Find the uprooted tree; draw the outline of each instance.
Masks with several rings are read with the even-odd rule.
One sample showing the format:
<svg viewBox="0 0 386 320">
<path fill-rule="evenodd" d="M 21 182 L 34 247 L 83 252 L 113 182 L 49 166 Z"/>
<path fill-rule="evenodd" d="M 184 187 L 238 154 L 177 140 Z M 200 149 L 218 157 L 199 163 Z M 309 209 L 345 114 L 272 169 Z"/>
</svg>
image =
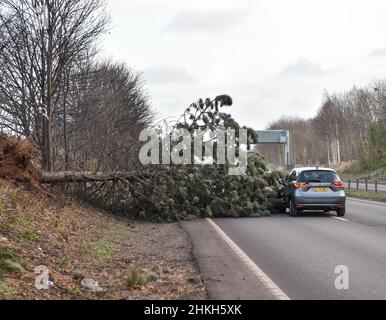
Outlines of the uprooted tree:
<svg viewBox="0 0 386 320">
<path fill-rule="evenodd" d="M 277 196 L 280 174 L 268 172 L 263 159 L 259 154 L 249 155 L 246 175 L 229 175 L 228 171 L 230 164 L 217 164 L 214 158 L 212 164 L 200 165 L 151 165 L 141 166 L 135 170 L 122 172 L 118 171 L 109 172 L 85 171 L 38 172 L 30 169 L 31 163 L 28 152 L 22 158 L 27 160 L 26 164 L 19 159 L 16 166 L 28 168 L 32 176 L 44 183 L 70 183 L 70 191 L 80 196 L 85 200 L 93 204 L 118 213 L 126 214 L 131 217 L 159 221 L 170 221 L 212 216 L 219 217 L 257 216 L 268 215 L 278 200 Z M 176 124 L 172 126 L 172 131 L 183 127 L 189 131 L 199 128 L 203 129 L 230 128 L 237 130 L 241 128 L 238 124 L 229 114 L 221 112 L 223 108 L 232 104 L 230 96 L 223 95 L 211 100 L 200 100 L 190 106 Z M 255 143 L 257 138 L 253 130 L 248 128 L 249 142 Z M 159 130 L 159 134 L 164 135 L 165 131 Z M 5 149 L 2 157 L 6 158 Z M 240 147 L 236 141 L 235 148 Z M 217 143 L 214 137 L 213 144 Z"/>
<path fill-rule="evenodd" d="M 45 173 L 41 176 L 43 182 L 67 182 L 71 181 L 82 182 L 73 184 L 73 191 L 91 203 L 106 209 L 138 218 L 161 221 L 170 221 L 212 216 L 219 217 L 258 216 L 270 214 L 271 210 L 278 201 L 277 196 L 280 174 L 268 172 L 262 157 L 257 154 L 250 154 L 245 175 L 229 175 L 230 164 L 217 164 L 215 152 L 212 164 L 200 165 L 188 165 L 184 164 L 176 165 L 146 165 L 130 172 L 71 172 Z M 232 105 L 232 99 L 225 94 L 212 99 L 201 100 L 189 106 L 176 124 L 167 126 L 172 130 L 158 129 L 158 135 L 172 134 L 173 131 L 183 128 L 190 132 L 196 129 L 206 130 L 223 128 L 239 130 L 240 126 L 229 114 L 221 112 L 224 107 Z M 248 134 L 248 143 L 256 143 L 258 138 L 253 130 L 246 127 Z M 217 149 L 216 136 L 212 140 L 215 150 Z M 237 139 L 235 139 L 235 149 L 240 147 Z"/>
</svg>

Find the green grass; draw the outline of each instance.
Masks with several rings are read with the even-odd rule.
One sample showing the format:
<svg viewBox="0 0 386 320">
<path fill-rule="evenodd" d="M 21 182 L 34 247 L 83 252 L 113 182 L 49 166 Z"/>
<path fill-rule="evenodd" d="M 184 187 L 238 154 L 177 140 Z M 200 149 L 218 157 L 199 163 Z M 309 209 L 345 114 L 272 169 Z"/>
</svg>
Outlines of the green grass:
<svg viewBox="0 0 386 320">
<path fill-rule="evenodd" d="M 129 271 L 128 276 L 126 282 L 127 288 L 131 288 L 137 286 L 141 286 L 145 284 L 145 280 L 142 276 L 137 269 L 133 269 Z"/>
<path fill-rule="evenodd" d="M 9 248 L 8 248 L 4 246 L 0 245 L 0 281 L 1 283 L 4 279 L 7 273 L 14 272 L 20 273 L 24 271 L 24 270 L 21 264 L 21 259 L 19 255 Z"/>
<path fill-rule="evenodd" d="M 15 300 L 16 296 L 15 296 L 16 294 L 14 290 L 9 287 L 3 282 L 0 281 L 0 300 L 2 299 L 11 300 Z"/>
<path fill-rule="evenodd" d="M 386 202 L 386 192 L 380 192 L 376 193 L 373 191 L 369 191 L 367 192 L 362 190 L 356 191 L 358 190 L 345 190 L 346 195 L 349 197 L 357 198 L 362 199 L 371 200 L 375 201 Z"/>
<path fill-rule="evenodd" d="M 4 206 L 2 202 L 0 202 L 0 217 L 2 217 L 3 216 L 5 211 L 4 210 Z"/>
<path fill-rule="evenodd" d="M 18 217 L 16 221 L 17 224 L 21 226 L 27 226 L 29 224 L 28 220 L 22 217 Z"/>
<path fill-rule="evenodd" d="M 20 203 L 19 197 L 17 191 L 12 191 L 8 193 L 8 197 L 9 201 L 14 209 L 18 209 L 20 204 Z"/>
<path fill-rule="evenodd" d="M 32 230 L 26 229 L 24 229 L 21 233 L 21 235 L 23 239 L 31 241 L 39 239 L 40 236 L 38 232 Z"/>
<path fill-rule="evenodd" d="M 110 260 L 115 249 L 117 244 L 114 238 L 110 236 L 106 237 L 104 237 L 92 244 L 85 248 L 84 252 L 92 254 L 96 256 L 102 260 L 106 262 Z"/>
<path fill-rule="evenodd" d="M 57 216 L 53 217 L 53 224 L 56 229 L 61 229 L 62 227 L 60 220 L 60 216 L 59 215 L 55 215 Z"/>
<path fill-rule="evenodd" d="M 60 259 L 59 264 L 61 267 L 62 268 L 66 268 L 71 266 L 71 259 L 66 255 Z"/>
<path fill-rule="evenodd" d="M 156 270 L 159 270 L 155 268 L 153 268 L 149 270 L 145 270 L 145 274 L 141 275 L 138 269 L 134 268 L 129 271 L 126 281 L 126 284 L 127 288 L 132 288 L 138 286 L 143 286 L 151 282 L 154 282 L 158 280 L 158 275 Z"/>
</svg>

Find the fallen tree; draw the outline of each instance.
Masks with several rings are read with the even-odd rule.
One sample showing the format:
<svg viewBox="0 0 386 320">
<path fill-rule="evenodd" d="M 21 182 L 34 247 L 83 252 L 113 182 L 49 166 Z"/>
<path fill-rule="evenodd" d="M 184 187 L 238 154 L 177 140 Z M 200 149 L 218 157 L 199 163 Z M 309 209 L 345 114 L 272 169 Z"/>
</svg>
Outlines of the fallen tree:
<svg viewBox="0 0 386 320">
<path fill-rule="evenodd" d="M 135 218 L 158 221 L 170 221 L 208 217 L 245 217 L 269 215 L 278 200 L 280 173 L 271 173 L 266 167 L 264 159 L 258 154 L 249 155 L 245 175 L 229 175 L 230 164 L 217 164 L 217 158 L 212 165 L 152 165 L 142 166 L 130 172 L 104 172 L 78 171 L 42 172 L 34 166 L 31 146 L 25 141 L 2 136 L 0 140 L 0 176 L 11 179 L 39 184 L 54 184 L 67 183 L 67 190 L 88 202 L 99 207 Z M 185 129 L 190 132 L 198 128 L 231 128 L 237 130 L 241 128 L 230 115 L 219 111 L 221 107 L 232 104 L 229 96 L 220 96 L 214 100 L 200 100 L 188 108 L 184 115 L 184 121 L 178 122 L 174 128 Z M 256 142 L 253 129 L 248 129 L 250 141 Z M 237 151 L 240 144 L 236 141 L 233 146 Z"/>
</svg>

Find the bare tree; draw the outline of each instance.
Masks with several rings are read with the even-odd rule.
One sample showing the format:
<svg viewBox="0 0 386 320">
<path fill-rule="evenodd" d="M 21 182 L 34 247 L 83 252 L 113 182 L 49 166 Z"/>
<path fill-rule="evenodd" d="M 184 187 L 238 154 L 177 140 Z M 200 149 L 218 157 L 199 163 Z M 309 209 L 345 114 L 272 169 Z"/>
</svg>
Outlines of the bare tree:
<svg viewBox="0 0 386 320">
<path fill-rule="evenodd" d="M 67 71 L 71 70 L 70 66 L 92 48 L 98 38 L 106 29 L 109 19 L 104 10 L 105 5 L 103 0 L 79 0 L 75 1 L 65 0 L 28 1 L 16 0 L 2 0 L 0 20 L 0 47 L 5 47 L 0 52 L 0 94 L 1 98 L 0 113 L 2 128 L 20 136 L 32 137 L 42 151 L 43 159 L 43 168 L 48 171 L 53 170 L 52 155 L 52 137 L 53 125 L 59 108 L 58 104 L 63 90 L 62 86 L 66 84 L 64 80 Z"/>
<path fill-rule="evenodd" d="M 308 120 L 295 118 L 282 118 L 270 124 L 269 129 L 285 129 L 290 131 L 292 146 L 292 158 L 296 164 L 302 165 L 313 164 L 326 164 L 339 163 L 343 161 L 360 160 L 367 161 L 382 156 L 386 149 L 384 143 L 386 111 L 386 81 L 377 81 L 371 87 L 363 88 L 354 87 L 348 92 L 330 94 L 326 93 L 323 98 L 322 104 L 314 118 Z M 267 159 L 276 163 L 281 161 L 277 158 L 277 154 L 272 147 L 263 147 Z"/>
<path fill-rule="evenodd" d="M 57 128 L 61 132 L 64 128 L 62 119 L 66 116 L 67 145 L 68 167 L 74 170 L 119 171 L 131 170 L 138 165 L 138 154 L 140 146 L 138 138 L 140 132 L 152 123 L 154 114 L 151 108 L 145 89 L 143 88 L 144 82 L 141 74 L 130 69 L 123 64 L 115 64 L 108 62 L 99 64 L 90 64 L 86 63 L 78 67 L 77 73 L 73 73 L 70 90 L 66 98 L 66 112 L 61 111 L 58 118 L 60 119 Z M 60 158 L 66 148 L 62 139 L 58 143 L 56 163 L 63 163 Z M 59 165 L 57 169 L 64 169 Z"/>
</svg>

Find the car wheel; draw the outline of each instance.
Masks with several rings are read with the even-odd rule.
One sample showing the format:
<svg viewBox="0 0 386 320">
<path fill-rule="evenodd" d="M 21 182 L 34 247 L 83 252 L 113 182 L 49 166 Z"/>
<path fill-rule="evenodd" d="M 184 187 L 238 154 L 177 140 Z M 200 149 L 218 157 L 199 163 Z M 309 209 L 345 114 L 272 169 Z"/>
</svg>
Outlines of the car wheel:
<svg viewBox="0 0 386 320">
<path fill-rule="evenodd" d="M 295 207 L 295 206 L 292 201 L 291 199 L 290 204 L 290 208 L 289 212 L 290 216 L 294 217 L 297 216 L 298 216 L 298 211 Z"/>
<path fill-rule="evenodd" d="M 325 209 L 324 211 L 323 209 L 323 212 L 328 213 L 331 211 L 329 209 Z"/>
<path fill-rule="evenodd" d="M 345 214 L 345 208 L 339 208 L 341 209 L 337 209 L 337 216 L 339 217 L 343 217 Z"/>
</svg>

